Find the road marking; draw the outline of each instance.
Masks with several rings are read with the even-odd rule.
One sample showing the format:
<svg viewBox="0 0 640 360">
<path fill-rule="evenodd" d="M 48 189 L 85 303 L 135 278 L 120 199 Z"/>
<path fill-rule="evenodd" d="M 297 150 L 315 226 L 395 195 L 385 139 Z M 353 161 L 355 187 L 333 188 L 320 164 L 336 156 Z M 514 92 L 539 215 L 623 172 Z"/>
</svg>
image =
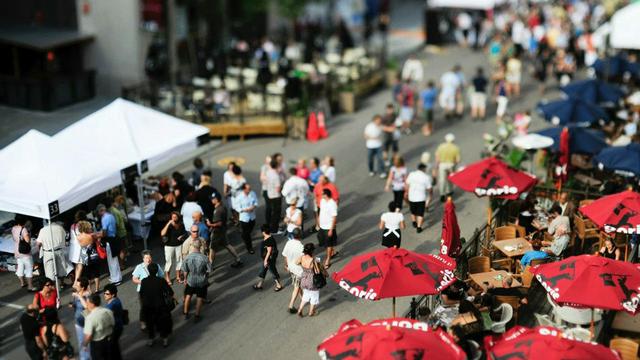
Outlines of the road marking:
<svg viewBox="0 0 640 360">
<path fill-rule="evenodd" d="M 25 307 L 21 305 L 0 301 L 0 306 L 3 306 L 19 310 L 21 310 L 25 309 Z"/>
</svg>

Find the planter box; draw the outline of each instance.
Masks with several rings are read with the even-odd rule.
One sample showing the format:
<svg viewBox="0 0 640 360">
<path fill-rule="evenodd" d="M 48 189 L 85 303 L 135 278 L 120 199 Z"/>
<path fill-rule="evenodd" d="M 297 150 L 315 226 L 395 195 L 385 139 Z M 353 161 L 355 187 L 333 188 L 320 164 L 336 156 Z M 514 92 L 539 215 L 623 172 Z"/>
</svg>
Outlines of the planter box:
<svg viewBox="0 0 640 360">
<path fill-rule="evenodd" d="M 340 92 L 339 95 L 339 104 L 340 110 L 346 113 L 351 113 L 355 112 L 356 108 L 355 100 L 355 96 L 354 92 L 350 91 L 348 92 Z"/>
<path fill-rule="evenodd" d="M 306 131 L 307 121 L 306 117 L 302 116 L 289 116 L 289 137 L 296 139 L 305 139 L 306 135 Z"/>
</svg>

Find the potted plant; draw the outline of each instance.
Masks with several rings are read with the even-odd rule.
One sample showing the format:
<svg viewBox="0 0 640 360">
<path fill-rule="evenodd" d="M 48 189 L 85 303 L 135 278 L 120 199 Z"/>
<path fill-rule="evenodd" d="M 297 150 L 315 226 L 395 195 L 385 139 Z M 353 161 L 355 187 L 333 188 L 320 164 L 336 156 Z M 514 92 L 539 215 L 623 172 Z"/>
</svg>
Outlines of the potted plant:
<svg viewBox="0 0 640 360">
<path fill-rule="evenodd" d="M 339 88 L 339 104 L 340 110 L 346 113 L 351 113 L 355 112 L 356 108 L 355 90 L 353 84 L 349 83 L 346 83 Z"/>
<path fill-rule="evenodd" d="M 395 83 L 397 78 L 397 75 L 399 71 L 400 65 L 397 59 L 393 58 L 392 58 L 387 61 L 386 65 L 385 76 L 385 82 L 388 87 L 392 87 Z"/>
</svg>

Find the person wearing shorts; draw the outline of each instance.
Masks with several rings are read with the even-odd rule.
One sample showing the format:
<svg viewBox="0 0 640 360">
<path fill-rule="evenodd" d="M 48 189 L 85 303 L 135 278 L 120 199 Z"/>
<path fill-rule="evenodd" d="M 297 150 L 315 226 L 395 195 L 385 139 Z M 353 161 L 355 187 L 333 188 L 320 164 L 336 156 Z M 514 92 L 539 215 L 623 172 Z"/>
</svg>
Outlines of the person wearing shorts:
<svg viewBox="0 0 640 360">
<path fill-rule="evenodd" d="M 424 220 L 424 215 L 427 205 L 431 202 L 432 196 L 432 179 L 426 172 L 426 165 L 421 163 L 420 162 L 417 169 L 409 174 L 406 181 L 406 195 L 410 205 L 410 210 L 412 223 L 418 234 L 422 231 L 422 227 Z M 427 200 L 427 192 L 429 196 Z"/>
<path fill-rule="evenodd" d="M 282 255 L 285 260 L 285 270 L 290 273 L 293 290 L 289 304 L 288 309 L 291 314 L 295 314 L 297 311 L 294 306 L 296 298 L 301 295 L 300 283 L 302 274 L 302 267 L 295 262 L 303 255 L 303 245 L 301 241 L 302 236 L 302 232 L 300 228 L 295 228 L 292 232 L 292 237 L 286 243 L 282 252 Z"/>
<path fill-rule="evenodd" d="M 441 76 L 440 81 L 440 85 L 441 89 L 439 97 L 439 102 L 440 106 L 444 109 L 445 113 L 445 118 L 449 119 L 455 114 L 456 106 L 456 96 L 460 86 L 460 78 L 456 74 L 456 68 L 446 72 Z"/>
<path fill-rule="evenodd" d="M 197 298 L 195 316 L 197 322 L 200 318 L 200 314 L 203 302 L 206 299 L 208 282 L 207 278 L 208 270 L 208 258 L 200 251 L 203 245 L 199 239 L 191 240 L 190 253 L 183 261 L 181 269 L 186 279 L 186 284 L 184 292 L 184 302 L 183 313 L 186 320 L 189 316 L 189 310 L 191 297 L 195 295 Z"/>
<path fill-rule="evenodd" d="M 324 264 L 325 269 L 329 268 L 331 264 L 331 258 L 338 253 L 334 252 L 334 248 L 337 244 L 337 235 L 336 231 L 337 213 L 338 208 L 336 203 L 332 198 L 332 192 L 328 189 L 324 189 L 320 203 L 319 216 L 318 215 L 319 221 L 318 242 L 320 247 L 325 247 L 327 255 Z"/>
<path fill-rule="evenodd" d="M 433 81 L 431 80 L 427 83 L 427 88 L 423 90 L 420 94 L 420 101 L 421 107 L 426 123 L 423 129 L 423 134 L 427 136 L 433 132 L 433 118 L 434 104 L 436 100 L 438 92 Z"/>
<path fill-rule="evenodd" d="M 472 120 L 479 119 L 484 119 L 486 114 L 486 92 L 488 81 L 484 74 L 483 68 L 479 67 L 477 70 L 476 75 L 472 80 L 473 88 L 473 92 L 471 96 L 471 116 Z"/>
<path fill-rule="evenodd" d="M 25 216 L 18 214 L 15 217 L 15 224 L 12 228 L 11 231 L 14 242 L 14 255 L 17 263 L 16 270 L 16 275 L 20 281 L 21 287 L 28 287 L 29 292 L 34 292 L 38 290 L 33 285 L 32 279 L 33 275 L 33 258 L 31 252 L 27 253 L 21 253 L 19 250 L 20 246 L 19 245 L 21 241 L 29 244 L 29 248 L 31 251 L 31 237 L 29 231 L 25 226 L 27 220 Z"/>
</svg>

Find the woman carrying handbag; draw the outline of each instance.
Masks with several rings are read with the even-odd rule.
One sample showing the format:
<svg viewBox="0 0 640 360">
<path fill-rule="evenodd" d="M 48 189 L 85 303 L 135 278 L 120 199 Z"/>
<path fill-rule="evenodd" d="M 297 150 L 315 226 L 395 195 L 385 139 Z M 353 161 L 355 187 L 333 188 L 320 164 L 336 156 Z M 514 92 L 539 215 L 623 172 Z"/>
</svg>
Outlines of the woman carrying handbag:
<svg viewBox="0 0 640 360">
<path fill-rule="evenodd" d="M 301 286 L 303 294 L 297 315 L 302 318 L 303 316 L 302 312 L 307 303 L 310 304 L 308 316 L 313 316 L 317 315 L 316 308 L 319 304 L 319 289 L 325 286 L 327 274 L 325 269 L 320 264 L 313 256 L 313 254 L 315 247 L 313 243 L 304 244 L 303 254 L 296 262 L 303 267 L 303 273 L 301 279 Z"/>
</svg>

